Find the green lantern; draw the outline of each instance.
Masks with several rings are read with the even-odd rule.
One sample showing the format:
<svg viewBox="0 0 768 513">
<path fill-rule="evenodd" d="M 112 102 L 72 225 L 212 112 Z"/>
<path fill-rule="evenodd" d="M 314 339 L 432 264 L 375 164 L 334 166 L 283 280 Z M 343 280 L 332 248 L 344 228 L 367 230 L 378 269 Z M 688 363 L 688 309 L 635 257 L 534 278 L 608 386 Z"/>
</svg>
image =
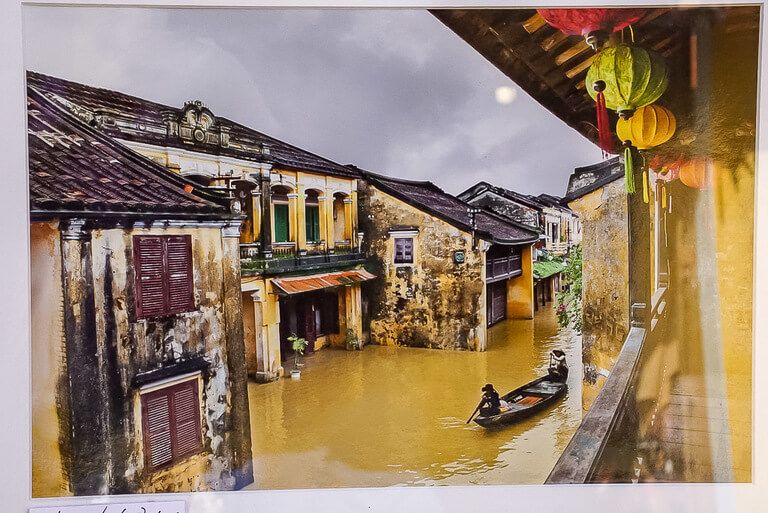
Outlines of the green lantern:
<svg viewBox="0 0 768 513">
<path fill-rule="evenodd" d="M 630 117 L 635 109 L 655 102 L 664 92 L 668 84 L 668 70 L 664 59 L 654 52 L 639 47 L 620 44 L 614 47 L 607 47 L 600 51 L 589 68 L 586 78 L 587 89 L 592 98 L 597 100 L 598 90 L 604 86 L 603 92 L 606 107 L 617 112 L 624 119 Z"/>
</svg>

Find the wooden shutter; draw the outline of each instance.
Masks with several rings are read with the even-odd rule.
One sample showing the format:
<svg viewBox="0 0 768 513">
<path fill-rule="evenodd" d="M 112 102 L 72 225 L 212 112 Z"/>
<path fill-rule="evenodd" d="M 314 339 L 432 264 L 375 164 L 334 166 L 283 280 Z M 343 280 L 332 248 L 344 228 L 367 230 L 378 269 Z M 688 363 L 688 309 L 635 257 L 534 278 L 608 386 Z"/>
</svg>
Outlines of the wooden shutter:
<svg viewBox="0 0 768 513">
<path fill-rule="evenodd" d="M 167 306 L 166 313 L 179 313 L 194 309 L 191 240 L 191 236 L 187 235 L 165 237 L 166 251 L 166 264 Z"/>
<path fill-rule="evenodd" d="M 142 412 L 146 458 L 149 466 L 154 467 L 161 466 L 172 461 L 173 457 L 171 423 L 171 399 L 167 390 L 161 390 L 142 396 Z"/>
<path fill-rule="evenodd" d="M 158 236 L 134 236 L 134 265 L 136 276 L 136 306 L 138 319 L 162 315 L 165 311 L 166 302 L 165 297 L 164 247 L 163 238 Z"/>
<path fill-rule="evenodd" d="M 413 263 L 413 238 L 395 238 L 395 263 Z"/>
<path fill-rule="evenodd" d="M 147 465 L 152 468 L 160 467 L 177 461 L 202 450 L 200 403 L 197 380 L 190 380 L 142 395 L 142 421 L 144 432 L 144 443 Z"/>
<path fill-rule="evenodd" d="M 173 388 L 173 408 L 174 424 L 173 428 L 175 441 L 174 458 L 180 458 L 197 452 L 202 448 L 201 439 L 200 412 L 199 401 L 196 381 L 188 381 Z"/>
<path fill-rule="evenodd" d="M 151 318 L 188 311 L 194 309 L 192 257 L 190 235 L 178 236 L 134 236 L 134 262 L 136 277 L 136 310 L 137 318 Z"/>
<path fill-rule="evenodd" d="M 287 242 L 289 238 L 289 226 L 288 221 L 289 215 L 289 210 L 288 205 L 282 204 L 274 204 L 274 216 L 275 238 L 275 242 Z"/>
</svg>

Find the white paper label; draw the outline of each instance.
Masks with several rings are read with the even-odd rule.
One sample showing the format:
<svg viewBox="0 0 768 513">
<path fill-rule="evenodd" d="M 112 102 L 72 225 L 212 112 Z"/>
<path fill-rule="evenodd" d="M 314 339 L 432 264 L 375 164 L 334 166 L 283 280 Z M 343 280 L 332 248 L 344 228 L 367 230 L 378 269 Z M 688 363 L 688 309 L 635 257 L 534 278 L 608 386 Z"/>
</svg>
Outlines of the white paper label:
<svg viewBox="0 0 768 513">
<path fill-rule="evenodd" d="M 160 501 L 156 502 L 108 503 L 94 504 L 74 506 L 49 506 L 29 509 L 29 513 L 186 513 L 186 505 L 185 501 Z"/>
</svg>

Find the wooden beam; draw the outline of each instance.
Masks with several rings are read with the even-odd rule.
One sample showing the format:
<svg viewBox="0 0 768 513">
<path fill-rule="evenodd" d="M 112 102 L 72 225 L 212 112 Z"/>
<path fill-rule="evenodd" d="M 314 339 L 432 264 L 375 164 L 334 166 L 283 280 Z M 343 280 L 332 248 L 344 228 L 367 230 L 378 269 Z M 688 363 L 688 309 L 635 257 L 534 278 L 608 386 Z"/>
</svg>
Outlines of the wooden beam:
<svg viewBox="0 0 768 513">
<path fill-rule="evenodd" d="M 573 78 L 582 72 L 588 69 L 596 57 L 597 54 L 593 54 L 585 60 L 573 67 L 566 71 L 565 75 L 569 78 Z"/>
<path fill-rule="evenodd" d="M 540 46 L 544 51 L 549 52 L 553 50 L 559 46 L 563 43 L 568 40 L 568 36 L 560 31 L 558 30 L 540 42 Z"/>
<path fill-rule="evenodd" d="M 537 31 L 545 25 L 546 25 L 546 20 L 537 13 L 532 16 L 523 23 L 523 27 L 530 35 Z"/>
<path fill-rule="evenodd" d="M 588 50 L 591 50 L 590 46 L 584 41 L 580 41 L 580 42 L 574 45 L 565 51 L 561 53 L 555 58 L 555 62 L 557 66 L 560 66 L 571 59 L 583 53 Z"/>
</svg>

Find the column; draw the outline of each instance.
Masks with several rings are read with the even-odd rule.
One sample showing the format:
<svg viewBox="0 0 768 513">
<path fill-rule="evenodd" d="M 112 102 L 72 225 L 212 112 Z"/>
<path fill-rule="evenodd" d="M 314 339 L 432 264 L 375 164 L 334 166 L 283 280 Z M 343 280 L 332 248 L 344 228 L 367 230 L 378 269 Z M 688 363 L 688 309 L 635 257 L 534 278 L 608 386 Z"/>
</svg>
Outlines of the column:
<svg viewBox="0 0 768 513">
<path fill-rule="evenodd" d="M 256 349 L 256 373 L 255 378 L 258 383 L 265 383 L 273 381 L 279 378 L 279 373 L 276 369 L 280 367 L 279 354 L 279 340 L 277 340 L 277 361 L 273 356 L 275 352 L 275 339 L 270 333 L 271 324 L 276 324 L 279 328 L 279 323 L 270 322 L 275 316 L 267 315 L 267 307 L 263 291 L 258 289 L 251 294 L 254 307 L 254 333 L 256 337 L 255 343 Z M 280 333 L 278 328 L 275 332 Z"/>
<path fill-rule="evenodd" d="M 327 226 L 326 237 L 327 245 L 329 253 L 335 253 L 335 245 L 336 239 L 335 235 L 334 208 L 335 198 L 332 192 L 330 195 L 326 194 L 326 200 L 324 206 L 324 210 L 321 210 L 321 216 L 326 219 L 326 228 Z"/>
<path fill-rule="evenodd" d="M 357 341 L 359 350 L 362 346 L 363 337 L 361 307 L 361 286 L 357 284 L 344 288 L 344 302 L 346 321 L 346 332 L 349 337 Z M 353 349 L 350 344 L 351 340 L 347 340 L 347 349 Z"/>
<path fill-rule="evenodd" d="M 326 205 L 329 201 L 327 196 L 324 194 L 318 196 L 318 212 L 320 236 L 321 242 L 325 242 L 325 249 L 332 246 L 332 237 L 329 238 L 327 216 L 325 215 Z"/>
<path fill-rule="evenodd" d="M 297 189 L 298 193 L 294 195 L 293 201 L 295 205 L 294 209 L 295 229 L 295 240 L 298 254 L 301 255 L 306 254 L 306 235 L 305 202 L 306 196 L 304 187 L 297 184 Z M 288 196 L 291 198 L 292 194 Z"/>
<path fill-rule="evenodd" d="M 344 239 L 349 240 L 353 248 L 356 246 L 355 236 L 353 228 L 353 200 L 350 198 L 346 198 L 343 200 L 344 208 Z"/>
<path fill-rule="evenodd" d="M 71 438 L 68 467 L 71 490 L 76 495 L 92 495 L 110 493 L 108 414 L 112 411 L 111 400 L 104 391 L 100 377 L 101 367 L 98 356 L 99 351 L 96 332 L 96 314 L 92 268 L 91 235 L 84 219 L 71 219 L 62 223 L 61 248 L 63 287 L 63 314 L 68 380 L 65 400 Z"/>
<path fill-rule="evenodd" d="M 248 395 L 247 364 L 245 355 L 244 334 L 242 318 L 242 304 L 239 243 L 240 221 L 230 221 L 222 230 L 223 301 L 226 337 L 226 355 L 230 381 L 231 407 L 230 417 L 233 428 L 230 433 L 233 450 L 233 464 L 232 473 L 235 479 L 235 489 L 239 489 L 254 481 L 252 461 L 250 430 L 250 419 Z"/>
<path fill-rule="evenodd" d="M 259 237 L 261 254 L 263 258 L 272 258 L 272 224 L 271 191 L 271 179 L 269 170 L 262 170 L 260 178 L 260 213 L 261 211 Z"/>
</svg>

